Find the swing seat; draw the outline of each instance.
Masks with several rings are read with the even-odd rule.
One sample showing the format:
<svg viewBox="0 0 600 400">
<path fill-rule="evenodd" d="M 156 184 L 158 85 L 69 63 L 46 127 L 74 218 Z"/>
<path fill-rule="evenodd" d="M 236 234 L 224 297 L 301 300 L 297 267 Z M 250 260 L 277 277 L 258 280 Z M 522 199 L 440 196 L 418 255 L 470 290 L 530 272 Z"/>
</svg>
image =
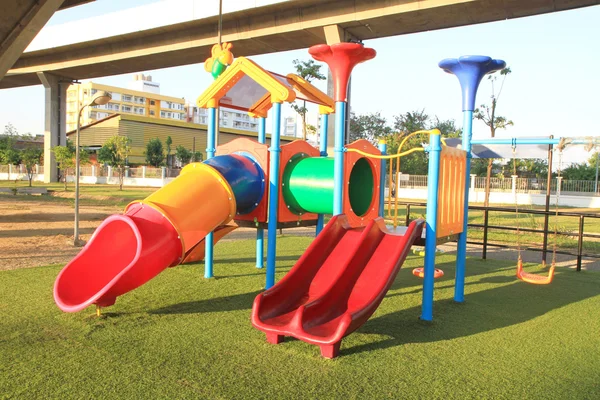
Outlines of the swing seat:
<svg viewBox="0 0 600 400">
<path fill-rule="evenodd" d="M 555 266 L 553 265 L 550 267 L 548 276 L 541 275 L 529 273 L 523 271 L 523 264 L 521 259 L 519 258 L 517 268 L 517 277 L 522 281 L 532 284 L 543 285 L 550 284 L 552 281 L 554 276 Z"/>
<path fill-rule="evenodd" d="M 424 268 L 414 268 L 412 272 L 414 276 L 416 276 L 420 278 L 424 278 Z M 434 272 L 434 279 L 439 278 L 444 276 L 444 274 L 443 270 L 439 269 L 436 268 Z"/>
</svg>

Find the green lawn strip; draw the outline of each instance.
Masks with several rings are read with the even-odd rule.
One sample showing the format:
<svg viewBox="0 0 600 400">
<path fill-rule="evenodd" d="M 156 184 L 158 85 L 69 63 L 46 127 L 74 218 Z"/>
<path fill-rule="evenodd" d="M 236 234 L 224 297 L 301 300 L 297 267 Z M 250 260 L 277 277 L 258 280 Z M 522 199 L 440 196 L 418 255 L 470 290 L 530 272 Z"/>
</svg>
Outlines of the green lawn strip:
<svg viewBox="0 0 600 400">
<path fill-rule="evenodd" d="M 93 206 L 108 205 L 125 206 L 132 201 L 145 198 L 157 190 L 157 188 L 123 186 L 123 190 L 119 190 L 118 185 L 82 184 L 80 187 L 80 204 Z M 65 192 L 63 183 L 51 183 L 33 182 L 33 187 L 42 187 L 48 189 L 51 195 L 35 196 L 21 194 L 17 195 L 2 193 L 2 198 L 17 201 L 31 201 L 50 202 L 64 204 L 72 204 L 74 201 L 74 184 L 70 183 Z M 27 187 L 29 183 L 22 181 L 0 181 L 0 187 Z"/>
<path fill-rule="evenodd" d="M 360 330 L 344 339 L 339 359 L 322 360 L 317 347 L 290 338 L 277 347 L 266 343 L 263 333 L 250 326 L 250 314 L 253 300 L 264 284 L 264 271 L 255 268 L 254 240 L 219 243 L 216 248 L 215 279 L 204 280 L 202 264 L 173 267 L 138 289 L 119 298 L 115 306 L 104 309 L 102 318 L 95 318 L 93 306 L 77 314 L 61 314 L 52 301 L 52 286 L 60 266 L 0 272 L 0 398 L 218 398 L 479 398 L 596 398 L 600 364 L 596 349 L 600 348 L 600 320 L 596 317 L 600 304 L 600 274 L 559 269 L 551 286 L 528 285 L 515 279 L 514 262 L 468 259 L 465 304 L 453 303 L 454 256 L 440 255 L 437 263 L 447 274 L 436 283 L 433 323 L 419 321 L 422 281 L 412 275 L 410 269 L 422 265 L 423 258 L 410 256 L 377 312 Z M 311 238 L 283 237 L 278 242 L 278 280 L 285 274 L 309 244 Z M 527 265 L 529 273 L 537 269 Z"/>
</svg>

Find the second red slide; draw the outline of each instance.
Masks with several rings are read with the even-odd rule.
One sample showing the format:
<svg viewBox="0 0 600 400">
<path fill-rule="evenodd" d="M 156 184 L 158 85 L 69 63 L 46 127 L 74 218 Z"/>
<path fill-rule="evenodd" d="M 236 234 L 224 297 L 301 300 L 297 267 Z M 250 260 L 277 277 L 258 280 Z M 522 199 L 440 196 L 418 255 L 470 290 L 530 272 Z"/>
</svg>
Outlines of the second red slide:
<svg viewBox="0 0 600 400">
<path fill-rule="evenodd" d="M 320 346 L 321 354 L 328 359 L 338 355 L 342 338 L 364 324 L 377 308 L 392 284 L 414 241 L 421 235 L 424 220 L 413 221 L 403 235 L 389 233 L 382 218 L 377 218 L 363 228 L 350 228 L 344 215 L 340 215 L 331 219 L 324 229 L 286 276 L 272 288 L 258 295 L 254 302 L 252 313 L 252 323 L 258 329 L 265 332 L 270 343 L 280 343 L 285 336 L 292 336 L 309 343 Z"/>
</svg>

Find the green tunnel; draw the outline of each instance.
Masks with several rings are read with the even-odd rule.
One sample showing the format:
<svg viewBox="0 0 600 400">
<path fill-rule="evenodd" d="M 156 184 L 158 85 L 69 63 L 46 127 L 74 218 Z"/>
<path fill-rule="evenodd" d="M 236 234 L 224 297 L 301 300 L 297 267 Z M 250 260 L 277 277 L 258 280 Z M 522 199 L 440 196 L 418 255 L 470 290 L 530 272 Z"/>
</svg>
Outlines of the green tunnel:
<svg viewBox="0 0 600 400">
<path fill-rule="evenodd" d="M 310 213 L 333 214 L 334 162 L 334 158 L 314 157 L 308 157 L 304 154 L 298 154 L 292 157 L 285 167 L 282 182 L 282 194 L 288 208 L 296 214 Z M 344 183 L 348 185 L 349 202 L 353 212 L 359 216 L 365 215 L 369 210 L 374 196 L 374 176 L 371 165 L 367 159 L 361 158 L 353 165 L 349 181 Z"/>
</svg>

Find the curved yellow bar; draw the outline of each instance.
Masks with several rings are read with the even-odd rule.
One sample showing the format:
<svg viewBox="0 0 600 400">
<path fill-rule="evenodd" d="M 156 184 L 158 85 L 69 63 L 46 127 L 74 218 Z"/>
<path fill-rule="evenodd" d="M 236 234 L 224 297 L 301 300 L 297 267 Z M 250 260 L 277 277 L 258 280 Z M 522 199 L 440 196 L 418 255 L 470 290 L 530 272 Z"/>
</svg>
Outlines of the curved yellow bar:
<svg viewBox="0 0 600 400">
<path fill-rule="evenodd" d="M 179 177 L 143 200 L 134 202 L 126 207 L 126 212 L 134 203 L 143 203 L 161 212 L 171 223 L 176 230 L 182 242 L 183 254 L 181 258 L 209 233 L 219 226 L 227 223 L 235 216 L 236 206 L 234 194 L 230 186 L 220 173 L 213 168 L 203 163 L 192 163 L 183 168 Z"/>
<path fill-rule="evenodd" d="M 357 149 L 347 148 L 346 151 L 349 152 L 355 152 L 369 158 L 380 159 L 390 159 L 399 158 L 410 154 L 414 152 L 420 151 L 423 152 L 425 148 L 421 148 L 415 147 L 417 148 L 410 149 L 404 152 L 396 154 L 388 155 L 379 155 L 366 152 Z"/>
</svg>

